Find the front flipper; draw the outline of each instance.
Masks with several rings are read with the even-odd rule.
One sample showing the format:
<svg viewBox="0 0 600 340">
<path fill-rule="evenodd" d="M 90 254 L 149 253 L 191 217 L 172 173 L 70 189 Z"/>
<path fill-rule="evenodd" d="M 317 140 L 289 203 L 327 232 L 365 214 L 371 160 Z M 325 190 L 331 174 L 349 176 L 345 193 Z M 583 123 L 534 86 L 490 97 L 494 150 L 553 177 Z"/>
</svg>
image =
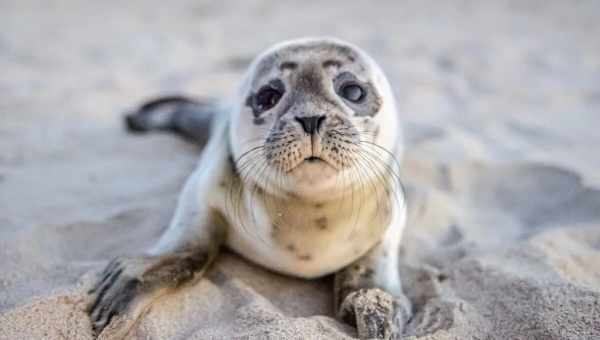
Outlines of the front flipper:
<svg viewBox="0 0 600 340">
<path fill-rule="evenodd" d="M 356 327 L 360 339 L 401 339 L 404 329 L 412 314 L 411 303 L 402 291 L 397 258 L 399 242 L 399 236 L 388 234 L 383 241 L 361 258 L 336 274 L 334 287 L 335 291 L 335 305 L 337 317 L 343 321 Z"/>
<path fill-rule="evenodd" d="M 193 279 L 201 276 L 208 267 L 216 255 L 217 248 L 206 251 L 184 252 L 166 255 L 125 258 L 117 258 L 110 262 L 100 276 L 99 282 L 88 293 L 93 297 L 87 311 L 91 318 L 93 331 L 97 337 L 111 322 L 115 318 L 119 318 L 123 321 L 128 320 L 120 325 L 111 338 L 123 338 L 141 315 L 142 316 L 154 300 L 186 283 L 195 281 Z"/>
<path fill-rule="evenodd" d="M 224 201 L 219 184 L 225 176 L 231 176 L 229 157 L 227 150 L 227 120 L 222 120 L 217 124 L 201 158 L 197 168 L 187 181 L 180 195 L 175 213 L 168 228 L 154 247 L 148 251 L 146 256 L 116 259 L 107 266 L 96 285 L 90 292 L 92 300 L 88 310 L 95 333 L 99 334 L 108 326 L 105 337 L 122 339 L 139 318 L 157 298 L 201 275 L 213 260 L 225 238 L 227 227 L 223 222 L 220 205 Z M 116 318 L 127 322 L 111 322 Z"/>
<path fill-rule="evenodd" d="M 410 314 L 410 303 L 404 295 L 397 297 L 379 288 L 362 288 L 354 291 L 345 297 L 338 310 L 338 317 L 345 322 L 356 327 L 360 339 L 401 339 L 403 332 L 404 326 L 408 321 Z"/>
</svg>

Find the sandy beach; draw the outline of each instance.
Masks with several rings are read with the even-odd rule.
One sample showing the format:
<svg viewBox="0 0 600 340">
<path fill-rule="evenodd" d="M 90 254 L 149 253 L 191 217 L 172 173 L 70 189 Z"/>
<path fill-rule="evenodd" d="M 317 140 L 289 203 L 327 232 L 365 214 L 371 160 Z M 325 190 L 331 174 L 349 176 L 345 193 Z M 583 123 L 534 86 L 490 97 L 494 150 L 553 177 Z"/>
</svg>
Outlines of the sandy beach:
<svg viewBox="0 0 600 340">
<path fill-rule="evenodd" d="M 404 335 L 411 340 L 481 339 L 600 340 L 600 1 L 383 1 L 374 3 L 333 1 L 178 1 L 166 3 L 159 1 L 26 1 L 0 0 L 0 331 L 0 339 L 92 339 L 90 324 L 85 312 L 86 292 L 99 272 L 113 256 L 139 254 L 156 240 L 170 220 L 179 190 L 195 164 L 201 149 L 167 134 L 136 136 L 125 133 L 121 119 L 124 111 L 153 95 L 179 93 L 221 98 L 234 91 L 249 61 L 272 43 L 301 36 L 336 36 L 363 47 L 380 63 L 389 76 L 397 99 L 407 145 L 401 174 L 408 192 L 409 218 L 400 258 L 404 288 L 416 311 Z M 133 339 L 354 339 L 357 331 L 333 318 L 332 278 L 308 281 L 277 275 L 225 251 L 203 280 L 164 299 L 147 314 L 131 333 Z"/>
</svg>

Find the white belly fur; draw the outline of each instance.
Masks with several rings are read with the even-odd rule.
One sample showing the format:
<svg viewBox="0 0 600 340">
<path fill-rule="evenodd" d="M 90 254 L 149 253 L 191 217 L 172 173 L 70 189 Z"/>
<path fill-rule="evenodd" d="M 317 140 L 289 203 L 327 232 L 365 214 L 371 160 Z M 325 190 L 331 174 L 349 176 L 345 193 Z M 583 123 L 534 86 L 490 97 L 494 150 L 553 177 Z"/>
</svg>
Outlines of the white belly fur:
<svg viewBox="0 0 600 340">
<path fill-rule="evenodd" d="M 379 202 L 373 197 L 367 195 L 368 199 L 329 204 L 311 204 L 292 199 L 284 203 L 279 210 L 270 205 L 268 210 L 256 197 L 247 197 L 245 203 L 252 202 L 252 210 L 245 209 L 235 216 L 229 215 L 230 224 L 226 244 L 233 250 L 248 259 L 272 270 L 294 276 L 306 278 L 313 278 L 329 274 L 342 268 L 359 258 L 380 241 L 391 220 L 391 201 L 386 198 L 384 203 L 380 198 Z"/>
</svg>

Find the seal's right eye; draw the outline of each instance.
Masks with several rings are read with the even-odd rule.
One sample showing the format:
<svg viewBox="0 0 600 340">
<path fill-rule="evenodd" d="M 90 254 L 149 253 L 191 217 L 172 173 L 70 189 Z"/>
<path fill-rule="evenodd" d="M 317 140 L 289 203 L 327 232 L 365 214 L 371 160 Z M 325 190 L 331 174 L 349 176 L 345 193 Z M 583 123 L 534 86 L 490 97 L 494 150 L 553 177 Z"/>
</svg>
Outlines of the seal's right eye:
<svg viewBox="0 0 600 340">
<path fill-rule="evenodd" d="M 259 112 L 263 112 L 268 110 L 272 108 L 278 103 L 282 96 L 282 93 L 278 90 L 268 86 L 261 89 L 255 96 L 254 102 L 254 106 L 255 110 Z"/>
</svg>

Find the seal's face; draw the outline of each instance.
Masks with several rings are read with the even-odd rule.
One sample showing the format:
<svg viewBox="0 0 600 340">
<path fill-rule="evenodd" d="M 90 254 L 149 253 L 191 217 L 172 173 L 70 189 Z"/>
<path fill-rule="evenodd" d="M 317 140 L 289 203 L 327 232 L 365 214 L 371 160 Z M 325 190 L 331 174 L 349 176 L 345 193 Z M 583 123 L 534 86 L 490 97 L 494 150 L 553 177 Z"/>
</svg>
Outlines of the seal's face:
<svg viewBox="0 0 600 340">
<path fill-rule="evenodd" d="M 245 180 L 250 180 L 270 192 L 283 191 L 308 196 L 322 193 L 336 188 L 341 189 L 359 180 L 367 181 L 383 174 L 377 169 L 384 165 L 397 141 L 397 120 L 393 99 L 388 83 L 377 65 L 365 54 L 351 45 L 335 40 L 301 40 L 274 47 L 262 55 L 254 62 L 243 89 L 242 101 L 232 120 L 231 139 L 237 168 Z"/>
</svg>

